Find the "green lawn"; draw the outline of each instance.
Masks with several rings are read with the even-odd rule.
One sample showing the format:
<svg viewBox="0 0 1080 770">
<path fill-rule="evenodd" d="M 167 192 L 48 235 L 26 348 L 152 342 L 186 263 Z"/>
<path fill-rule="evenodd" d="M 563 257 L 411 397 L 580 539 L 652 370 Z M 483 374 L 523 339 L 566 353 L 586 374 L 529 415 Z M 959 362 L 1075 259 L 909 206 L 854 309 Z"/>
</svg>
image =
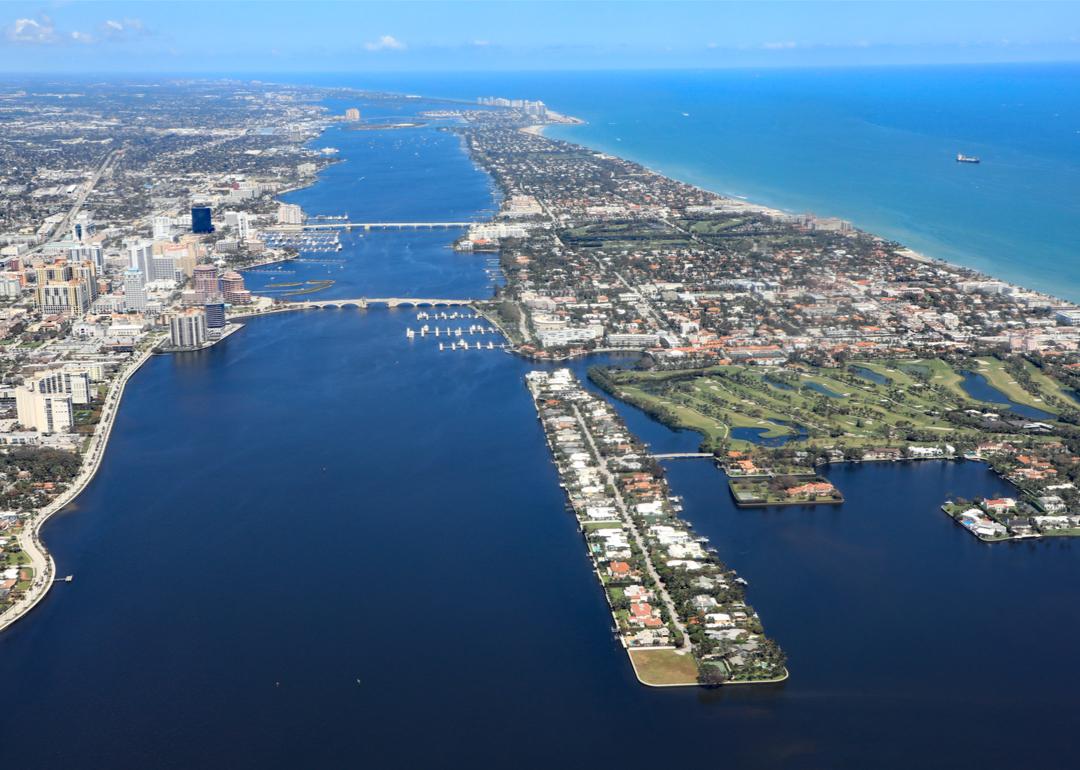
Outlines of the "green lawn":
<svg viewBox="0 0 1080 770">
<path fill-rule="evenodd" d="M 804 427 L 809 434 L 804 441 L 810 445 L 834 444 L 839 440 L 850 446 L 871 446 L 887 443 L 914 430 L 926 432 L 925 440 L 937 441 L 936 436 L 956 431 L 973 432 L 946 421 L 945 413 L 974 403 L 959 386 L 962 376 L 943 360 L 929 359 L 901 363 L 922 373 L 923 379 L 886 362 L 856 362 L 890 379 L 887 384 L 876 383 L 844 369 L 828 369 L 803 366 L 774 370 L 743 366 L 715 366 L 689 372 L 649 372 L 623 371 L 610 375 L 620 397 L 651 412 L 667 414 L 669 423 L 701 433 L 707 446 L 729 437 L 730 428 L 748 427 L 764 429 L 763 436 L 769 438 L 795 433 L 783 423 L 793 422 Z M 753 443 L 737 439 L 729 441 L 734 448 L 749 448 Z M 805 387 L 813 383 L 828 390 L 833 396 Z"/>
<path fill-rule="evenodd" d="M 1050 411 L 1043 397 L 1034 395 L 1023 388 L 1010 372 L 1006 370 L 1003 362 L 995 358 L 984 357 L 976 359 L 979 365 L 975 371 L 983 375 L 991 385 L 1001 392 L 1012 401 L 1048 411 Z"/>
<path fill-rule="evenodd" d="M 694 657 L 688 652 L 680 652 L 672 649 L 650 650 L 638 650 L 630 649 L 628 653 L 638 678 L 642 683 L 653 686 L 694 685 L 698 684 L 698 668 Z"/>
</svg>

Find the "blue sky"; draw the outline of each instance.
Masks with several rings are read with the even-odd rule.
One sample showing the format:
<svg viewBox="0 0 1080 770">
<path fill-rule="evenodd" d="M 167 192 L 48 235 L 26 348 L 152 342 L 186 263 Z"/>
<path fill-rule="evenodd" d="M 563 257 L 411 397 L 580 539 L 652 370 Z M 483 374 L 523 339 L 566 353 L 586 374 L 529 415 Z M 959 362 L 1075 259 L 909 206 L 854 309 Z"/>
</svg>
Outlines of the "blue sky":
<svg viewBox="0 0 1080 770">
<path fill-rule="evenodd" d="M 664 67 L 812 66 L 1080 60 L 1080 3 L 1068 2 L 788 2 L 405 2 L 383 3 L 315 2 L 9 2 L 0 2 L 0 70 L 7 72 L 230 72 L 581 69 L 659 68 Z"/>
</svg>

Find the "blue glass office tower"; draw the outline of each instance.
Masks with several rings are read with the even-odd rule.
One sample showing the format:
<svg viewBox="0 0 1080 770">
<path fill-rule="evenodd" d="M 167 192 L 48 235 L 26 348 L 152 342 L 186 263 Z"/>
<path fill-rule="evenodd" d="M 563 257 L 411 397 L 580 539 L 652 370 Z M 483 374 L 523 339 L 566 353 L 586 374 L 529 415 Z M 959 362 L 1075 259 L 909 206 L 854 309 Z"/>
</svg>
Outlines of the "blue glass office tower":
<svg viewBox="0 0 1080 770">
<path fill-rule="evenodd" d="M 206 325 L 208 329 L 220 329 L 225 327 L 226 323 L 226 319 L 225 306 L 223 302 L 210 302 L 205 305 Z"/>
<path fill-rule="evenodd" d="M 191 212 L 192 232 L 198 234 L 206 234 L 214 232 L 211 216 L 211 207 L 192 207 Z"/>
</svg>

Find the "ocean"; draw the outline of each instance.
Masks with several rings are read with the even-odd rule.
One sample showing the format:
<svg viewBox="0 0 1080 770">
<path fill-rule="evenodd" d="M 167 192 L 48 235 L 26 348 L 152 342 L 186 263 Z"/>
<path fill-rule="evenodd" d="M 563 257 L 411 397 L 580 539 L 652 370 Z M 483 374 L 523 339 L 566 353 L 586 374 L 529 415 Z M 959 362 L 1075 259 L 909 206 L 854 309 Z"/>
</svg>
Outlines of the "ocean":
<svg viewBox="0 0 1080 770">
<path fill-rule="evenodd" d="M 550 108 L 588 121 L 584 126 L 548 128 L 548 134 L 626 157 L 673 177 L 713 190 L 789 211 L 841 217 L 863 229 L 896 240 L 929 256 L 967 266 L 1077 303 L 1080 298 L 1080 65 L 1011 65 L 764 70 L 358 75 L 288 77 L 295 80 L 474 100 L 481 94 L 544 100 Z M 980 165 L 957 164 L 957 153 L 981 157 Z"/>
</svg>

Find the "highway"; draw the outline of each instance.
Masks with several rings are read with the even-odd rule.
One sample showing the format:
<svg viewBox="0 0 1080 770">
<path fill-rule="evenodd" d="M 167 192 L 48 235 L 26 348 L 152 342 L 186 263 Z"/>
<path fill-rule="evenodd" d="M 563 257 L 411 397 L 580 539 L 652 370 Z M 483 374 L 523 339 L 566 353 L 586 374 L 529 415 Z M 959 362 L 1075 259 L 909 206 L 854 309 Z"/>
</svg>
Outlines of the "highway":
<svg viewBox="0 0 1080 770">
<path fill-rule="evenodd" d="M 45 242 L 53 241 L 63 236 L 69 229 L 74 219 L 81 209 L 89 195 L 103 176 L 111 169 L 115 162 L 124 152 L 123 148 L 118 148 L 107 155 L 92 176 L 85 184 L 76 201 L 67 214 L 53 230 Z"/>
</svg>

